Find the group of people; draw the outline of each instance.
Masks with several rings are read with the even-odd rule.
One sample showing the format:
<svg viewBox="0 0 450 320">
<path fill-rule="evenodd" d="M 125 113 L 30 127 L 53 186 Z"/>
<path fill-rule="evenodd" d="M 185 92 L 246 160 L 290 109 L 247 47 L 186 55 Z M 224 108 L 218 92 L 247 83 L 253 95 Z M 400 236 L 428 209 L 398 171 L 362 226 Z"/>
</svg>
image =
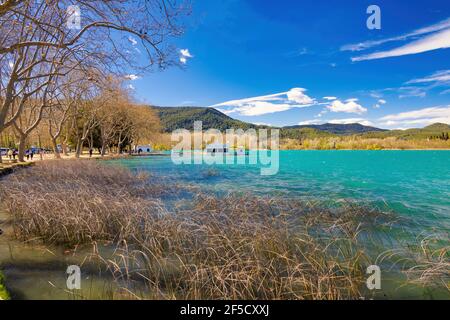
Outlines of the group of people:
<svg viewBox="0 0 450 320">
<path fill-rule="evenodd" d="M 15 160 L 18 155 L 18 150 L 16 149 L 10 149 L 7 154 L 10 160 Z M 30 149 L 29 149 L 25 151 L 25 156 L 27 160 L 33 160 L 34 154 L 34 150 Z"/>
</svg>

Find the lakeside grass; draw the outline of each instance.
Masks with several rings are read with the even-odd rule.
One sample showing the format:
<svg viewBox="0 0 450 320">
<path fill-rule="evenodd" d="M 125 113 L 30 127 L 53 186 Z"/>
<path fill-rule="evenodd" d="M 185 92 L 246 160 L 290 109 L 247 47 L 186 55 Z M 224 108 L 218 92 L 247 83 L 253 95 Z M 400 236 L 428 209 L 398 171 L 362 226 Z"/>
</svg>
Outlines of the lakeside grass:
<svg viewBox="0 0 450 320">
<path fill-rule="evenodd" d="M 392 213 L 348 203 L 327 207 L 317 203 L 289 199 L 231 195 L 219 198 L 215 196 L 199 193 L 193 200 L 169 210 L 164 204 L 163 197 L 177 193 L 179 187 L 166 185 L 145 173 L 133 173 L 127 169 L 93 161 L 74 161 L 46 161 L 8 176 L 0 182 L 0 198 L 6 210 L 11 214 L 14 234 L 17 239 L 67 247 L 92 246 L 90 259 L 109 272 L 120 290 L 113 297 L 167 299 L 356 299 L 373 296 L 365 287 L 367 265 L 378 263 L 390 266 L 401 263 L 409 280 L 419 285 L 434 286 L 448 290 L 449 251 L 448 242 L 438 246 L 430 239 L 403 247 L 389 235 L 389 229 L 398 224 L 398 217 Z M 106 243 L 115 251 L 112 257 L 102 255 L 98 247 Z"/>
<path fill-rule="evenodd" d="M 296 139 L 282 139 L 280 143 L 280 148 L 286 150 L 442 150 L 450 150 L 450 140 L 442 140 L 436 139 L 432 140 L 422 139 L 399 139 L 395 137 L 379 138 L 366 138 L 355 136 L 342 136 L 344 137 L 322 138 L 316 138 L 300 140 Z"/>
</svg>

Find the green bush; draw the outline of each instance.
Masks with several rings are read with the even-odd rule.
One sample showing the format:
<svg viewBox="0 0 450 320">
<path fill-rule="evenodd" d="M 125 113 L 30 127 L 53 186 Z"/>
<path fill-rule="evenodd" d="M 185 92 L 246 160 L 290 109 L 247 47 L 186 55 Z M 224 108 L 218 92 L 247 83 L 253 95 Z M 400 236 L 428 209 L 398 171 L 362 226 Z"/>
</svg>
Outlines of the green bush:
<svg viewBox="0 0 450 320">
<path fill-rule="evenodd" d="M 0 271 L 0 300 L 9 300 L 10 298 L 9 294 L 8 293 L 4 284 L 4 276 Z"/>
</svg>

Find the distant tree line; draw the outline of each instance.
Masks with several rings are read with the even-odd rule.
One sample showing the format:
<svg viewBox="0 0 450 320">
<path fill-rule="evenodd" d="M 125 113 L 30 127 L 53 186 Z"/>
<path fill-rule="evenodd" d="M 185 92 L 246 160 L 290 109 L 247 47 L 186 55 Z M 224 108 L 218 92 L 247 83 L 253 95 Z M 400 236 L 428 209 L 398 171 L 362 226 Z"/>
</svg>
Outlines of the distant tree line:
<svg viewBox="0 0 450 320">
<path fill-rule="evenodd" d="M 443 132 L 439 135 L 433 135 L 428 138 L 431 139 L 437 139 L 446 141 L 449 140 L 449 133 L 447 132 Z"/>
</svg>

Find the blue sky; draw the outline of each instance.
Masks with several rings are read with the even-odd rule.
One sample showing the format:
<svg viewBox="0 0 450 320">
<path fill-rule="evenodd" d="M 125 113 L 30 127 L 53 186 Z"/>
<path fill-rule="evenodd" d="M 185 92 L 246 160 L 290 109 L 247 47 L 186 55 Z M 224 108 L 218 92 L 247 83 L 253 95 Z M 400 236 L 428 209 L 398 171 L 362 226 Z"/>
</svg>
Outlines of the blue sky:
<svg viewBox="0 0 450 320">
<path fill-rule="evenodd" d="M 186 33 L 176 41 L 183 66 L 145 75 L 130 82 L 139 101 L 155 105 L 170 106 L 213 106 L 234 118 L 254 123 L 263 123 L 277 126 L 328 122 L 343 123 L 356 122 L 386 128 L 422 127 L 435 122 L 450 122 L 450 1 L 321 1 L 193 0 L 192 14 L 186 21 Z M 367 6 L 377 4 L 381 10 L 381 30 L 369 30 L 366 25 Z"/>
</svg>

